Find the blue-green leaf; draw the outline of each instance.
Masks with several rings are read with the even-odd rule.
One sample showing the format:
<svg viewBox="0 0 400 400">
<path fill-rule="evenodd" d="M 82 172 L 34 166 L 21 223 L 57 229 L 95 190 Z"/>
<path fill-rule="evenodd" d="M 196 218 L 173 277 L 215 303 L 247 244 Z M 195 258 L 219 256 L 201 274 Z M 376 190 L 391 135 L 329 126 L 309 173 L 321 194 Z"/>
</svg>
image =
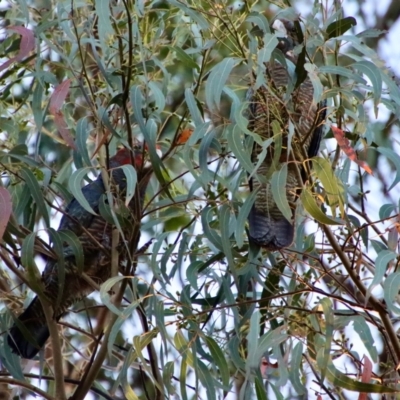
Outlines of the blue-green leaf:
<svg viewBox="0 0 400 400">
<path fill-rule="evenodd" d="M 394 300 L 398 305 L 399 301 L 398 300 L 400 288 L 400 272 L 396 272 L 389 275 L 386 279 L 383 286 L 384 291 L 384 295 L 385 301 L 387 306 L 390 311 L 396 314 L 400 314 L 400 307 L 394 305 Z"/>
<path fill-rule="evenodd" d="M 375 345 L 375 340 L 371 333 L 371 331 L 368 325 L 365 320 L 362 316 L 353 316 L 349 318 L 353 321 L 354 329 L 359 336 L 365 347 L 368 351 L 371 357 L 374 362 L 378 362 L 378 352 Z"/>
<path fill-rule="evenodd" d="M 303 346 L 301 342 L 298 342 L 293 349 L 292 353 L 291 362 L 291 366 L 289 374 L 289 378 L 292 384 L 298 395 L 306 395 L 306 389 L 302 382 L 300 378 L 302 358 Z"/>
<path fill-rule="evenodd" d="M 368 288 L 366 295 L 366 301 L 367 301 L 374 287 L 382 282 L 384 276 L 387 270 L 388 263 L 392 261 L 397 258 L 397 254 L 389 250 L 384 250 L 378 253 L 375 263 L 375 271 L 372 282 Z"/>
<path fill-rule="evenodd" d="M 276 171 L 272 174 L 271 181 L 271 189 L 273 196 L 275 202 L 279 209 L 287 220 L 290 222 L 292 219 L 292 211 L 288 202 L 286 194 L 286 188 L 288 168 L 287 164 L 285 163 L 280 170 Z"/>
<path fill-rule="evenodd" d="M 264 63 L 266 63 L 270 61 L 271 55 L 273 51 L 276 47 L 278 44 L 278 40 L 276 36 L 272 34 L 268 33 L 267 32 L 264 36 L 264 44 L 263 48 L 259 51 L 257 57 L 257 61 L 258 65 L 262 68 L 264 68 Z"/>
<path fill-rule="evenodd" d="M 258 12 L 253 12 L 251 13 L 250 13 L 246 20 L 246 22 L 254 23 L 255 24 L 265 33 L 270 33 L 270 28 L 269 23 L 265 16 L 262 14 Z"/>
<path fill-rule="evenodd" d="M 254 166 L 246 149 L 243 143 L 244 138 L 242 133 L 239 127 L 236 124 L 233 128 L 228 131 L 227 135 L 227 139 L 229 147 L 239 161 L 241 166 L 250 174 L 254 171 Z"/>
<path fill-rule="evenodd" d="M 85 116 L 78 121 L 76 129 L 76 142 L 80 156 L 82 157 L 84 161 L 87 166 L 91 166 L 91 162 L 88 154 L 87 147 L 87 143 L 86 143 L 90 133 L 88 124 L 88 120 L 86 116 Z"/>
<path fill-rule="evenodd" d="M 208 347 L 211 353 L 213 360 L 218 368 L 220 373 L 222 384 L 225 386 L 226 390 L 229 388 L 229 381 L 230 377 L 229 370 L 225 355 L 214 339 L 206 335 L 205 339 Z"/>
<path fill-rule="evenodd" d="M 194 96 L 191 89 L 187 88 L 185 90 L 185 97 L 186 103 L 189 109 L 191 116 L 196 127 L 203 125 L 203 119 L 201 114 L 198 108 L 195 97 Z"/>
<path fill-rule="evenodd" d="M 137 174 L 135 169 L 132 165 L 128 164 L 129 165 L 124 165 L 120 167 L 123 171 L 125 175 L 126 179 L 126 193 L 125 206 L 129 206 L 130 201 L 133 197 L 135 193 L 135 190 L 137 182 Z"/>
<path fill-rule="evenodd" d="M 353 64 L 352 67 L 359 70 L 369 78 L 371 82 L 373 87 L 374 97 L 374 103 L 375 107 L 377 107 L 379 103 L 382 91 L 382 81 L 381 72 L 376 65 L 369 61 L 365 60 L 366 61 L 361 61 Z M 377 114 L 377 109 L 376 109 L 375 114 Z"/>
<path fill-rule="evenodd" d="M 225 58 L 225 59 L 213 67 L 209 76 L 207 80 L 205 89 L 206 101 L 209 110 L 219 109 L 220 105 L 220 101 L 222 92 L 228 78 L 236 62 L 234 58 Z"/>
<path fill-rule="evenodd" d="M 86 176 L 88 172 L 88 168 L 81 168 L 83 169 L 76 170 L 71 176 L 68 183 L 69 188 L 74 197 L 85 210 L 94 215 L 97 215 L 90 205 L 87 200 L 83 194 L 81 185 L 82 179 Z"/>
</svg>

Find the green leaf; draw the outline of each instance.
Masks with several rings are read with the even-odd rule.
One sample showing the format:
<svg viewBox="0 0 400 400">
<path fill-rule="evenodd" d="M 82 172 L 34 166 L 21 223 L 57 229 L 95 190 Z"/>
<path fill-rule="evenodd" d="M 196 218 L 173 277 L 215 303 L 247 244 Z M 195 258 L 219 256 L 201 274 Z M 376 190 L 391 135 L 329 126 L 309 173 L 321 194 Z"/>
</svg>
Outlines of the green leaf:
<svg viewBox="0 0 400 400">
<path fill-rule="evenodd" d="M 230 233 L 229 229 L 230 225 L 231 213 L 229 206 L 227 204 L 223 204 L 219 212 L 219 220 L 220 224 L 219 224 L 221 235 L 222 249 L 227 259 L 229 267 L 232 269 L 235 269 L 235 265 L 233 256 L 232 251 L 232 244 L 230 238 Z"/>
<path fill-rule="evenodd" d="M 300 375 L 302 367 L 302 358 L 303 346 L 301 342 L 298 342 L 294 347 L 292 352 L 291 359 L 291 366 L 290 370 L 289 375 L 290 380 L 297 394 L 301 396 L 306 394 L 306 389 L 302 382 L 301 383 Z"/>
<path fill-rule="evenodd" d="M 313 86 L 313 101 L 316 105 L 317 104 L 321 101 L 322 95 L 324 90 L 322 84 L 318 75 L 318 70 L 315 64 L 307 63 L 304 64 L 304 69 L 308 72 L 308 76 L 310 79 Z"/>
<path fill-rule="evenodd" d="M 369 61 L 361 61 L 353 64 L 352 67 L 359 70 L 369 78 L 371 82 L 373 87 L 374 97 L 374 104 L 376 108 L 380 101 L 382 90 L 382 83 L 381 72 L 376 65 Z M 375 112 L 377 118 L 377 108 Z"/>
<path fill-rule="evenodd" d="M 379 218 L 381 219 L 385 219 L 391 216 L 394 211 L 395 211 L 397 207 L 395 205 L 391 204 L 384 204 L 379 210 Z"/>
<path fill-rule="evenodd" d="M 329 161 L 323 158 L 319 157 L 314 157 L 312 160 L 313 164 L 313 168 L 318 178 L 322 184 L 328 196 L 329 200 L 329 204 L 331 207 L 340 206 L 341 214 L 344 215 L 344 193 L 343 186 L 339 183 L 338 179 L 334 173 L 333 173 L 331 165 Z"/>
<path fill-rule="evenodd" d="M 79 119 L 76 129 L 76 137 L 75 141 L 78 148 L 79 153 L 83 159 L 86 165 L 90 167 L 92 166 L 91 163 L 88 153 L 87 148 L 87 142 L 90 132 L 88 124 L 88 120 L 87 117 L 82 117 L 84 118 Z"/>
<path fill-rule="evenodd" d="M 185 97 L 186 103 L 189 109 L 191 116 L 196 127 L 196 128 L 204 124 L 204 122 L 202 116 L 200 112 L 195 98 L 191 89 L 187 88 L 185 90 Z"/>
<path fill-rule="evenodd" d="M 248 350 L 246 368 L 247 373 L 250 373 L 254 368 L 258 368 L 263 352 L 259 352 L 258 344 L 259 340 L 258 339 L 259 335 L 260 323 L 261 315 L 259 311 L 255 311 L 252 315 L 250 319 L 250 328 L 247 336 Z"/>
<path fill-rule="evenodd" d="M 229 388 L 229 383 L 230 375 L 228 366 L 225 355 L 214 339 L 206 335 L 205 339 L 208 347 L 212 356 L 213 360 L 218 368 L 220 373 L 222 383 L 228 391 Z"/>
<path fill-rule="evenodd" d="M 40 293 L 41 291 L 41 284 L 40 286 L 41 279 L 41 275 L 36 265 L 35 261 L 34 246 L 36 237 L 36 233 L 32 232 L 26 236 L 22 244 L 21 253 L 21 263 L 25 268 L 27 272 L 29 284 L 35 292 Z"/>
<path fill-rule="evenodd" d="M 159 87 L 157 83 L 153 81 L 149 81 L 151 82 L 148 82 L 148 85 L 151 90 L 152 94 L 154 97 L 155 102 L 157 109 L 157 113 L 159 114 L 163 112 L 165 108 L 166 102 L 165 96 L 164 95 L 162 91 Z"/>
<path fill-rule="evenodd" d="M 246 22 L 253 23 L 259 27 L 263 32 L 264 33 L 270 33 L 270 28 L 269 23 L 265 16 L 262 14 L 258 12 L 254 12 L 250 13 L 246 20 Z"/>
<path fill-rule="evenodd" d="M 163 165 L 157 153 L 156 146 L 156 141 L 157 125 L 150 119 L 146 122 L 143 116 L 143 105 L 144 99 L 140 87 L 134 84 L 130 91 L 130 99 L 133 106 L 134 113 L 134 117 L 144 137 L 146 142 L 151 164 L 155 175 L 160 183 L 163 187 L 168 196 L 172 198 L 169 192 L 169 186 L 165 180 L 161 169 Z"/>
<path fill-rule="evenodd" d="M 367 393 L 396 393 L 397 389 L 393 389 L 380 384 L 373 384 L 365 383 L 351 379 L 346 375 L 338 370 L 333 364 L 330 358 L 327 365 L 325 364 L 324 349 L 319 349 L 317 357 L 317 363 L 320 369 L 325 367 L 327 372 L 326 377 L 335 387 L 348 390 Z"/>
<path fill-rule="evenodd" d="M 330 217 L 325 214 L 318 206 L 313 196 L 308 188 L 304 188 L 301 194 L 300 198 L 303 205 L 306 211 L 315 219 L 319 222 L 323 224 L 332 225 L 345 225 L 344 221 L 338 220 Z"/>
<path fill-rule="evenodd" d="M 137 182 L 137 174 L 135 169 L 132 165 L 128 164 L 129 165 L 124 165 L 120 167 L 123 171 L 125 175 L 126 179 L 126 194 L 125 205 L 128 207 L 131 200 L 135 194 L 135 190 Z"/>
<path fill-rule="evenodd" d="M 43 79 L 37 78 L 35 80 L 35 85 L 33 91 L 31 106 L 36 127 L 39 133 L 42 128 L 44 116 L 44 112 L 42 100 L 43 98 L 43 93 L 45 89 Z"/>
<path fill-rule="evenodd" d="M 106 47 L 111 37 L 115 34 L 111 24 L 110 15 L 111 15 L 110 8 L 110 4 L 108 0 L 95 0 L 95 10 L 98 17 L 98 25 L 97 23 L 98 28 L 99 38 L 102 44 L 102 49 Z"/>
<path fill-rule="evenodd" d="M 353 17 L 348 17 L 341 19 L 330 24 L 326 29 L 326 33 L 328 36 L 328 38 L 333 38 L 342 35 L 354 26 L 356 26 L 357 22 L 355 18 Z"/>
<path fill-rule="evenodd" d="M 398 299 L 400 288 L 400 272 L 394 272 L 387 277 L 384 282 L 383 287 L 383 291 L 386 305 L 390 311 L 396 314 L 400 314 L 400 307 L 393 305 L 395 301 L 398 305 Z"/>
<path fill-rule="evenodd" d="M 372 282 L 368 288 L 366 295 L 366 301 L 367 301 L 374 287 L 382 282 L 383 279 L 387 270 L 388 263 L 396 259 L 398 255 L 392 251 L 388 250 L 384 250 L 379 252 L 377 257 L 375 261 L 375 271 Z"/>
<path fill-rule="evenodd" d="M 75 171 L 71 176 L 68 183 L 69 188 L 74 197 L 85 210 L 94 215 L 97 215 L 91 207 L 87 200 L 83 194 L 81 184 L 83 179 L 88 173 L 88 168 L 82 168 Z"/>
<path fill-rule="evenodd" d="M 325 335 L 324 356 L 323 354 L 324 359 L 322 363 L 323 366 L 326 366 L 329 360 L 330 354 L 331 345 L 333 337 L 334 324 L 333 307 L 331 300 L 328 298 L 324 298 L 319 301 L 323 309 L 325 320 Z M 321 371 L 321 381 L 323 382 L 325 378 L 326 368 L 322 366 Z"/>
<path fill-rule="evenodd" d="M 244 238 L 245 226 L 248 216 L 257 196 L 257 191 L 253 191 L 246 199 L 242 206 L 240 208 L 239 214 L 238 214 L 236 223 L 235 236 L 236 242 L 239 249 L 243 246 L 244 242 Z"/>
<path fill-rule="evenodd" d="M 100 294 L 101 302 L 111 311 L 119 317 L 123 317 L 123 312 L 115 306 L 111 300 L 110 292 L 111 292 L 114 286 L 115 285 L 124 279 L 128 278 L 124 276 L 117 276 L 109 279 L 101 285 L 100 290 Z"/>
<path fill-rule="evenodd" d="M 37 207 L 44 219 L 46 226 L 49 227 L 50 225 L 49 216 L 45 201 L 44 200 L 43 194 L 40 187 L 38 182 L 34 175 L 30 170 L 26 168 L 22 168 L 21 173 L 21 177 L 23 178 L 30 190 L 31 195 L 37 205 Z"/>
<path fill-rule="evenodd" d="M 264 36 L 264 41 L 263 39 L 264 44 L 261 50 L 260 49 L 257 55 L 257 64 L 262 68 L 264 68 L 264 63 L 265 63 L 269 62 L 273 51 L 275 49 L 279 42 L 277 38 L 274 34 L 266 33 Z"/>
<path fill-rule="evenodd" d="M 177 46 L 168 46 L 176 55 L 179 60 L 186 66 L 190 68 L 196 69 L 199 73 L 200 72 L 200 68 L 198 64 L 193 60 L 191 56 L 190 56 L 181 48 Z"/>
<path fill-rule="evenodd" d="M 245 147 L 243 143 L 244 138 L 242 133 L 238 125 L 234 125 L 233 128 L 228 130 L 227 137 L 228 144 L 233 153 L 240 163 L 240 164 L 250 175 L 254 170 L 254 166 L 248 153 L 247 152 Z"/>
<path fill-rule="evenodd" d="M 221 237 L 215 230 L 210 227 L 210 222 L 208 221 L 212 221 L 214 211 L 211 207 L 207 207 L 203 209 L 201 216 L 201 220 L 204 233 L 205 237 L 218 249 L 222 251 L 223 251 L 223 247 Z"/>
<path fill-rule="evenodd" d="M 206 101 L 207 105 L 210 110 L 217 109 L 219 110 L 220 104 L 221 95 L 224 87 L 229 76 L 236 62 L 235 58 L 225 58 L 225 59 L 212 68 L 211 72 L 207 80 L 205 88 Z"/>
<path fill-rule="evenodd" d="M 378 352 L 375 345 L 375 340 L 368 325 L 365 320 L 362 316 L 352 316 L 349 318 L 353 323 L 354 329 L 359 336 L 362 342 L 369 353 L 374 362 L 378 362 Z"/>
<path fill-rule="evenodd" d="M 194 9 L 190 8 L 176 0 L 168 0 L 168 3 L 179 8 L 191 18 L 199 25 L 202 30 L 207 30 L 209 29 L 209 25 L 207 21 L 202 15 L 202 14 Z"/>
<path fill-rule="evenodd" d="M 83 271 L 84 265 L 84 256 L 82 244 L 77 235 L 73 232 L 69 230 L 65 230 L 61 231 L 56 231 L 60 237 L 61 241 L 67 243 L 71 249 L 74 255 L 77 268 L 80 273 L 84 272 Z"/>
<path fill-rule="evenodd" d="M 366 81 L 361 77 L 355 73 L 344 67 L 338 66 L 323 66 L 319 67 L 319 72 L 322 73 L 340 75 L 353 80 L 354 82 L 362 84 L 366 84 Z"/>
<path fill-rule="evenodd" d="M 279 209 L 287 220 L 290 222 L 292 219 L 292 211 L 289 205 L 286 194 L 287 175 L 288 171 L 288 166 L 285 162 L 280 170 L 276 171 L 272 174 L 271 181 L 271 189 L 273 196 L 275 202 Z"/>
</svg>

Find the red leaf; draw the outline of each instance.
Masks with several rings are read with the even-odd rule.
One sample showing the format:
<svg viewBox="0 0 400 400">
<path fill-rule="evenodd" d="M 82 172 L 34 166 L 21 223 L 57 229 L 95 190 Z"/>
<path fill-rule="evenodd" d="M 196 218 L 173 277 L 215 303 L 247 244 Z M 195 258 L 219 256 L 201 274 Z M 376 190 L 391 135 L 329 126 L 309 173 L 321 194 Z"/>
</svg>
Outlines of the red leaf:
<svg viewBox="0 0 400 400">
<path fill-rule="evenodd" d="M 50 100 L 49 110 L 52 115 L 53 113 L 53 115 L 59 111 L 63 105 L 67 96 L 68 95 L 71 82 L 71 79 L 67 79 L 55 88 Z"/>
<path fill-rule="evenodd" d="M 52 95 L 50 100 L 49 111 L 54 117 L 54 122 L 57 128 L 59 133 L 64 140 L 68 146 L 75 150 L 77 149 L 73 138 L 69 130 L 63 114 L 61 110 L 69 91 L 71 81 L 72 80 L 68 79 L 56 87 Z"/>
<path fill-rule="evenodd" d="M 364 367 L 362 372 L 361 381 L 364 383 L 369 383 L 371 379 L 372 375 L 372 370 L 373 366 L 369 358 L 364 355 L 363 359 L 364 361 Z M 359 396 L 358 400 L 367 400 L 367 393 L 360 393 Z"/>
<path fill-rule="evenodd" d="M 11 196 L 7 189 L 2 187 L 0 187 L 0 241 L 2 238 L 4 233 L 10 217 L 12 212 L 12 207 Z"/>
<path fill-rule="evenodd" d="M 54 122 L 56 126 L 59 133 L 64 140 L 68 146 L 75 150 L 77 150 L 74 140 L 67 126 L 63 113 L 60 111 L 54 114 Z"/>
<path fill-rule="evenodd" d="M 10 26 L 7 30 L 13 31 L 21 35 L 22 37 L 21 39 L 19 53 L 14 57 L 13 57 L 1 65 L 0 66 L 0 72 L 5 69 L 9 67 L 13 62 L 17 62 L 22 60 L 34 49 L 35 45 L 35 40 L 33 31 L 21 26 Z"/>
<path fill-rule="evenodd" d="M 365 161 L 359 160 L 358 161 L 357 155 L 355 151 L 351 146 L 349 141 L 345 136 L 345 135 L 344 131 L 336 127 L 332 126 L 331 127 L 332 131 L 337 141 L 339 146 L 344 153 L 346 154 L 349 159 L 356 163 L 368 173 L 373 176 L 373 173 L 371 169 Z"/>
</svg>

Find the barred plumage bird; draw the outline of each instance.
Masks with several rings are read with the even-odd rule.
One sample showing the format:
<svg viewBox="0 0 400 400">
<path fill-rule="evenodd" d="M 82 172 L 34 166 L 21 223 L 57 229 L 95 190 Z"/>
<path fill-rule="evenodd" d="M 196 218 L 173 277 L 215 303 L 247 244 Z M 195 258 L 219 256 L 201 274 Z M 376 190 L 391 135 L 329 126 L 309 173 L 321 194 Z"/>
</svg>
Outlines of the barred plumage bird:
<svg viewBox="0 0 400 400">
<path fill-rule="evenodd" d="M 257 190 L 255 202 L 249 214 L 249 237 L 251 241 L 270 250 L 277 250 L 290 246 L 294 238 L 294 224 L 295 204 L 306 179 L 306 172 L 304 162 L 317 154 L 322 136 L 322 126 L 325 116 L 326 102 L 318 104 L 313 103 L 313 85 L 308 77 L 292 93 L 287 93 L 289 87 L 294 87 L 295 82 L 291 82 L 292 78 L 286 66 L 280 64 L 276 59 L 266 65 L 266 85 L 254 92 L 250 92 L 250 106 L 249 129 L 259 135 L 265 140 L 274 137 L 274 143 L 269 146 L 266 156 L 256 173 L 250 180 L 250 190 Z M 279 170 L 283 163 L 287 164 L 286 196 L 292 211 L 292 220 L 288 220 L 279 209 L 272 194 L 270 179 L 273 172 Z M 282 21 L 286 35 L 279 39 L 278 48 L 283 54 L 289 65 L 296 65 L 297 60 L 292 51 L 296 42 L 296 36 L 293 23 L 286 21 Z M 252 154 L 252 160 L 255 165 L 263 148 L 255 143 Z M 293 124 L 294 130 L 293 136 L 289 139 L 289 124 Z"/>
<path fill-rule="evenodd" d="M 97 179 L 83 188 L 82 193 L 97 216 L 85 210 L 75 198 L 67 206 L 58 230 L 70 230 L 77 235 L 82 245 L 84 256 L 83 272 L 99 285 L 106 281 L 111 276 L 111 238 L 113 225 L 107 222 L 99 213 L 99 205 L 102 197 L 106 190 L 101 173 Z M 71 247 L 66 244 L 63 250 L 64 260 L 64 285 L 60 288 L 59 279 L 59 263 L 56 259 L 48 261 L 42 276 L 44 294 L 54 307 L 54 318 L 58 321 L 72 304 L 84 298 L 94 291 L 94 287 L 82 277 L 77 268 L 74 253 Z M 33 359 L 49 338 L 49 332 L 41 302 L 36 296 L 28 307 L 18 318 L 9 332 L 7 341 L 13 352 L 24 358 Z M 110 178 L 110 187 L 123 192 L 126 187 L 125 175 L 120 166 L 131 163 L 131 152 L 126 149 L 120 149 L 110 160 L 109 166 L 111 170 Z M 134 168 L 143 172 L 143 150 L 138 148 L 134 152 Z M 140 190 L 140 204 L 142 204 L 144 194 L 150 175 L 141 173 L 146 181 L 141 183 Z"/>
</svg>

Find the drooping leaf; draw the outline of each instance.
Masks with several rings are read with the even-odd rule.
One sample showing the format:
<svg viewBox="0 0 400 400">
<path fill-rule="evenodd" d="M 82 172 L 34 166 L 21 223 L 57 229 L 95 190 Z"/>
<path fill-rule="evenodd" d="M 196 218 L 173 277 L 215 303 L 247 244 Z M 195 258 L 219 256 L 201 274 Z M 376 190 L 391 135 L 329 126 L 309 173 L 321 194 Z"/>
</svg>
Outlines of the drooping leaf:
<svg viewBox="0 0 400 400">
<path fill-rule="evenodd" d="M 354 329 L 359 336 L 366 349 L 367 349 L 372 359 L 376 362 L 378 361 L 378 352 L 375 344 L 375 340 L 368 325 L 365 320 L 362 316 L 353 316 L 349 318 L 353 323 Z"/>
<path fill-rule="evenodd" d="M 30 190 L 31 195 L 37 205 L 40 212 L 44 220 L 47 227 L 49 227 L 50 223 L 49 216 L 46 204 L 40 187 L 36 177 L 34 175 L 31 170 L 25 168 L 21 169 L 21 176 L 25 181 Z"/>
<path fill-rule="evenodd" d="M 304 65 L 304 69 L 308 72 L 308 76 L 310 79 L 313 86 L 313 103 L 318 104 L 321 100 L 323 92 L 323 87 L 317 72 L 317 67 L 313 64 L 309 63 L 305 63 Z"/>
<path fill-rule="evenodd" d="M 199 110 L 198 105 L 194 96 L 193 91 L 186 87 L 185 92 L 185 100 L 190 112 L 190 114 L 196 127 L 196 128 L 204 123 L 203 118 Z"/>
<path fill-rule="evenodd" d="M 261 29 L 264 34 L 266 33 L 270 33 L 270 28 L 269 23 L 265 16 L 262 14 L 258 12 L 251 12 L 245 21 L 253 23 L 256 25 Z"/>
<path fill-rule="evenodd" d="M 246 149 L 243 144 L 243 135 L 240 129 L 239 130 L 236 124 L 232 129 L 228 131 L 227 136 L 228 145 L 236 157 L 239 161 L 241 165 L 250 175 L 254 170 L 254 166 L 251 160 L 249 155 L 246 151 Z"/>
<path fill-rule="evenodd" d="M 111 24 L 110 15 L 111 17 L 110 9 L 110 5 L 109 1 L 105 0 L 95 0 L 95 11 L 97 15 L 98 19 L 98 23 L 97 23 L 100 42 L 102 47 L 105 48 L 109 42 L 111 37 L 114 35 L 114 30 Z"/>
<path fill-rule="evenodd" d="M 389 263 L 397 258 L 397 254 L 389 250 L 384 250 L 379 252 L 377 257 L 375 261 L 375 271 L 372 282 L 368 288 L 366 295 L 366 301 L 367 301 L 374 287 L 382 282 L 383 278 L 387 272 L 387 267 Z"/>
<path fill-rule="evenodd" d="M 291 366 L 289 376 L 291 382 L 298 395 L 306 395 L 306 389 L 300 378 L 303 347 L 302 342 L 298 342 L 294 347 L 292 351 Z"/>
<path fill-rule="evenodd" d="M 380 101 L 381 96 L 382 92 L 382 83 L 381 72 L 376 65 L 369 61 L 360 61 L 352 65 L 353 68 L 357 69 L 367 76 L 370 80 L 372 84 L 374 96 L 375 114 L 377 118 L 377 107 Z"/>
<path fill-rule="evenodd" d="M 11 196 L 9 192 L 6 188 L 0 187 L 0 241 L 2 240 L 4 232 L 5 232 L 8 222 L 12 213 L 12 207 Z"/>
<path fill-rule="evenodd" d="M 276 171 L 272 174 L 271 181 L 271 189 L 275 203 L 284 216 L 288 221 L 292 221 L 292 211 L 289 204 L 287 197 L 286 190 L 288 167 L 286 163 L 281 166 L 280 170 Z"/>
<path fill-rule="evenodd" d="M 81 184 L 83 179 L 88 173 L 88 168 L 81 168 L 83 169 L 76 170 L 71 176 L 68 182 L 69 191 L 70 190 L 74 197 L 85 210 L 94 215 L 97 215 L 95 211 L 92 208 L 87 200 L 83 194 Z"/>
<path fill-rule="evenodd" d="M 385 280 L 383 284 L 383 291 L 386 305 L 390 311 L 396 314 L 400 314 L 400 307 L 394 304 L 395 301 L 398 305 L 398 296 L 400 288 L 400 272 L 394 272 L 388 276 Z"/>
<path fill-rule="evenodd" d="M 8 68 L 12 63 L 21 61 L 28 56 L 31 51 L 34 50 L 35 45 L 35 41 L 34 32 L 31 30 L 21 26 L 8 26 L 7 29 L 14 32 L 18 33 L 22 37 L 20 42 L 20 46 L 18 54 L 0 65 L 0 72 Z"/>
<path fill-rule="evenodd" d="M 74 140 L 68 128 L 64 115 L 61 110 L 62 107 L 69 92 L 70 85 L 71 83 L 71 79 L 67 79 L 55 88 L 50 100 L 49 111 L 54 117 L 54 122 L 61 136 L 65 141 L 68 146 L 75 150 L 77 150 Z"/>
<path fill-rule="evenodd" d="M 218 109 L 220 108 L 220 101 L 222 92 L 228 78 L 231 72 L 237 61 L 233 58 L 228 57 L 230 58 L 226 58 L 215 66 L 213 68 L 207 80 L 205 88 L 206 102 L 209 110 Z"/>
<path fill-rule="evenodd" d="M 318 206 L 312 194 L 310 193 L 308 188 L 305 188 L 302 192 L 300 198 L 303 205 L 307 212 L 314 218 L 319 222 L 324 224 L 331 225 L 339 225 L 344 224 L 344 221 L 338 220 L 328 216 Z"/>
<path fill-rule="evenodd" d="M 336 127 L 332 126 L 331 127 L 332 131 L 336 140 L 337 140 L 338 144 L 343 152 L 354 162 L 356 163 L 367 172 L 372 175 L 373 175 L 373 173 L 371 169 L 365 161 L 359 160 L 358 159 L 356 154 L 354 150 L 351 146 L 349 141 L 345 136 L 345 135 L 344 131 Z"/>
</svg>

